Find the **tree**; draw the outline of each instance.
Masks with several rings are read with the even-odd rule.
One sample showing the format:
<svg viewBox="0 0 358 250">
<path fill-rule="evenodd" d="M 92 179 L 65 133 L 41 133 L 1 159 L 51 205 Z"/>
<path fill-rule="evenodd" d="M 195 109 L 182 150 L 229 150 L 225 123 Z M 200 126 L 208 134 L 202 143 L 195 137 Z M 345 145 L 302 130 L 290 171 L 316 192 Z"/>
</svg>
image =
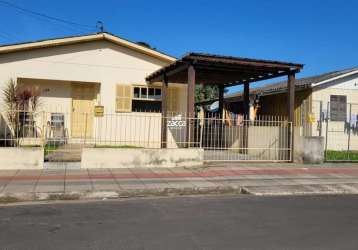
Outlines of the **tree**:
<svg viewBox="0 0 358 250">
<path fill-rule="evenodd" d="M 219 89 L 217 85 L 204 85 L 206 86 L 200 85 L 196 85 L 195 92 L 195 102 L 201 102 L 205 101 L 218 99 L 219 95 Z"/>
<path fill-rule="evenodd" d="M 138 41 L 137 44 L 150 49 L 156 50 L 156 48 L 152 47 L 149 43 L 142 41 Z"/>
</svg>

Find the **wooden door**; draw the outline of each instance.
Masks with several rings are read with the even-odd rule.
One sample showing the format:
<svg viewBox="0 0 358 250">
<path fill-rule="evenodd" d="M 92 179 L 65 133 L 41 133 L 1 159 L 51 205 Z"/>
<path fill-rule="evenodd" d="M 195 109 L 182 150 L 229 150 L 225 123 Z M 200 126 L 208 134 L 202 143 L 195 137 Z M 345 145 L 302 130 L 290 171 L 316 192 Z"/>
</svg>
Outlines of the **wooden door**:
<svg viewBox="0 0 358 250">
<path fill-rule="evenodd" d="M 72 137 L 81 138 L 91 138 L 93 133 L 94 108 L 95 92 L 95 88 L 94 84 L 79 84 L 75 83 L 77 84 L 72 84 L 72 104 L 71 127 L 71 133 Z"/>
</svg>

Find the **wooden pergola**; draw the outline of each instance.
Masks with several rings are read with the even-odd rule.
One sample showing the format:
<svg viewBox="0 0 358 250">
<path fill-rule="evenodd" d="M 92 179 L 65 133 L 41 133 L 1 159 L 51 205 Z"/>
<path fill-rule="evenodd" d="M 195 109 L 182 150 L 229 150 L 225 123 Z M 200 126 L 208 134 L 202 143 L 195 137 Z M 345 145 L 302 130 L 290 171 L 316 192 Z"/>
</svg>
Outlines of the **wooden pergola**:
<svg viewBox="0 0 358 250">
<path fill-rule="evenodd" d="M 217 85 L 219 88 L 219 113 L 221 114 L 223 109 L 224 93 L 224 88 L 239 85 L 244 85 L 244 106 L 245 114 L 249 114 L 249 101 L 250 83 L 284 76 L 288 76 L 288 100 L 287 104 L 288 116 L 288 121 L 294 122 L 295 78 L 295 74 L 304 68 L 302 64 L 265 60 L 261 60 L 245 58 L 226 56 L 198 53 L 189 53 L 171 64 L 160 69 L 149 75 L 146 79 L 147 83 L 162 82 L 162 111 L 163 117 L 167 117 L 167 96 L 169 83 L 178 83 L 187 84 L 187 114 L 190 118 L 195 116 L 195 84 L 212 85 Z M 162 128 L 162 141 L 166 141 L 167 135 L 167 129 Z M 164 126 L 167 123 L 163 122 Z"/>
</svg>

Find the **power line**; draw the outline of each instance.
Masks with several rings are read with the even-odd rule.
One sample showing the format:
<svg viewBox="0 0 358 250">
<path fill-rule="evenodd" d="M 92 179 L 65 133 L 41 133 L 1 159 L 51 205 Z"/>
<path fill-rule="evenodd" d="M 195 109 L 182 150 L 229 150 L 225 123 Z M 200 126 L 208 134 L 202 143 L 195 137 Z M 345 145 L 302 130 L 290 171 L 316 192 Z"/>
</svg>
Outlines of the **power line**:
<svg viewBox="0 0 358 250">
<path fill-rule="evenodd" d="M 63 23 L 74 26 L 76 26 L 88 29 L 89 30 L 93 30 L 95 27 L 88 25 L 78 23 L 70 21 L 65 20 L 60 18 L 51 16 L 41 13 L 31 10 L 23 8 L 12 3 L 6 1 L 0 0 L 0 3 L 7 6 L 21 11 L 27 13 L 51 20 Z"/>
</svg>

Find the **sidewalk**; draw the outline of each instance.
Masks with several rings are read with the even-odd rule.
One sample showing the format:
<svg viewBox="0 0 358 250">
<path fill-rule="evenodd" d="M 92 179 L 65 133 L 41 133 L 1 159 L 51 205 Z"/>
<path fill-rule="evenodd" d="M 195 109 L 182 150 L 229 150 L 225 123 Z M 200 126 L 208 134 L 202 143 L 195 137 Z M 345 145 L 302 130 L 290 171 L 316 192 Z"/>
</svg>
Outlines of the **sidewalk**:
<svg viewBox="0 0 358 250">
<path fill-rule="evenodd" d="M 328 164 L 317 166 L 311 166 L 295 164 L 264 164 L 252 163 L 248 164 L 238 163 L 222 163 L 208 165 L 198 168 L 153 168 L 109 169 L 71 169 L 67 168 L 40 170 L 14 170 L 0 171 L 0 201 L 4 202 L 8 201 L 71 199 L 95 199 L 129 197 L 180 195 L 205 194 L 217 194 L 228 193 L 232 194 L 247 193 L 257 195 L 331 194 L 358 194 L 358 164 Z"/>
</svg>

